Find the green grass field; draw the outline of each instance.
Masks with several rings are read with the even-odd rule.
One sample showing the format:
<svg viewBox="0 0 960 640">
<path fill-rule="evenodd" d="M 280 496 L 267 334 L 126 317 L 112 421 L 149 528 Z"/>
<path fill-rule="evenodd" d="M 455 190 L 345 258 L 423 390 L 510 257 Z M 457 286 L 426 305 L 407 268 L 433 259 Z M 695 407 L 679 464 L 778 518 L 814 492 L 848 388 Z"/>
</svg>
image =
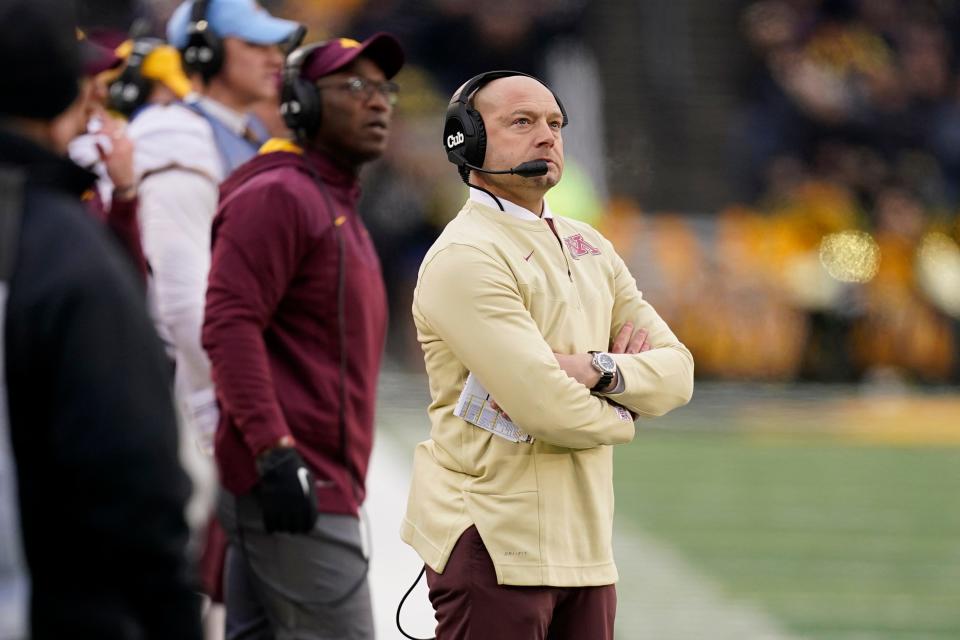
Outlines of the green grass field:
<svg viewBox="0 0 960 640">
<path fill-rule="evenodd" d="M 960 447 L 853 444 L 823 436 L 788 435 L 764 436 L 741 431 L 729 419 L 713 431 L 683 429 L 683 418 L 671 419 L 678 430 L 642 430 L 632 445 L 617 448 L 615 475 L 618 514 L 680 552 L 691 565 L 717 582 L 727 596 L 752 602 L 800 637 L 826 640 L 960 638 Z"/>
</svg>

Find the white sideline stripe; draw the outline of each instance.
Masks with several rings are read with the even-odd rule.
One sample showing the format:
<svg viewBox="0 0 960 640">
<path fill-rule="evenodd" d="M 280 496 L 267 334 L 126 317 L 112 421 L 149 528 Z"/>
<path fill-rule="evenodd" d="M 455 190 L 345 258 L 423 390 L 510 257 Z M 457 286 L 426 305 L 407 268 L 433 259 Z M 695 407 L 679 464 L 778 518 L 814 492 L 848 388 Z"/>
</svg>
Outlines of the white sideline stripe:
<svg viewBox="0 0 960 640">
<path fill-rule="evenodd" d="M 396 627 L 396 612 L 399 601 L 417 576 L 423 565 L 418 555 L 400 539 L 399 531 L 406 505 L 413 451 L 402 451 L 386 430 L 381 428 L 377 432 L 367 478 L 367 496 L 365 507 L 372 531 L 372 550 L 370 572 L 370 580 L 375 628 L 378 640 L 403 639 Z M 430 638 L 434 635 L 435 621 L 427 595 L 428 591 L 425 576 L 407 599 L 403 608 L 401 620 L 407 633 L 418 638 Z"/>
</svg>

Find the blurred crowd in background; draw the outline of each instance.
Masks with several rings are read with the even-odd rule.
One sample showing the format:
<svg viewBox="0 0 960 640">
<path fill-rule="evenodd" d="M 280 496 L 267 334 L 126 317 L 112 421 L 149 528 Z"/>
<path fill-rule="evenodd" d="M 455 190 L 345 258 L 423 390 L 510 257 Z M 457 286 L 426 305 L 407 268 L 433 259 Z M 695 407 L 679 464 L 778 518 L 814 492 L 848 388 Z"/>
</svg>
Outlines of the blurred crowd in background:
<svg viewBox="0 0 960 640">
<path fill-rule="evenodd" d="M 615 242 L 647 296 L 693 352 L 700 378 L 779 381 L 834 381 L 891 380 L 934 384 L 960 381 L 960 33 L 960 3 L 948 0 L 777 0 L 670 3 L 664 18 L 694 20 L 700 7 L 719 6 L 730 27 L 719 44 L 736 66 L 723 79 L 734 98 L 720 123 L 726 149 L 708 169 L 726 188 L 711 191 L 692 169 L 683 188 L 703 194 L 696 207 L 644 196 L 641 182 L 685 180 L 683 167 L 658 170 L 656 153 L 635 160 L 641 177 L 625 171 L 624 149 L 645 149 L 647 139 L 672 141 L 670 110 L 649 121 L 615 117 L 624 94 L 623 75 L 649 26 L 637 25 L 637 42 L 618 40 L 612 3 L 581 0 L 487 0 L 481 12 L 464 0 L 264 0 L 270 12 L 308 25 L 308 41 L 342 35 L 363 38 L 379 30 L 389 30 L 402 40 L 411 61 L 398 78 L 402 94 L 388 155 L 368 170 L 361 211 L 379 248 L 390 296 L 391 332 L 387 350 L 396 362 L 419 372 L 423 365 L 410 316 L 410 300 L 421 256 L 462 203 L 467 191 L 439 148 L 443 113 L 450 94 L 471 75 L 494 68 L 516 69 L 543 77 L 564 101 L 572 123 L 564 132 L 567 165 L 562 183 L 547 196 L 555 212 L 592 222 Z M 135 16 L 90 1 L 84 25 L 89 36 L 118 45 L 135 17 L 145 18 L 149 35 L 161 35 L 175 0 L 143 0 Z M 680 57 L 657 71 L 681 78 L 700 62 Z M 625 64 L 609 64 L 613 47 Z"/>
<path fill-rule="evenodd" d="M 889 370 L 927 381 L 957 379 L 957 317 L 960 313 L 960 255 L 957 250 L 960 183 L 960 86 L 957 68 L 959 6 L 955 3 L 860 0 L 852 3 L 770 0 L 751 3 L 741 13 L 741 28 L 752 55 L 749 81 L 743 95 L 744 116 L 735 138 L 743 177 L 744 204 L 724 208 L 719 215 L 717 245 L 724 265 L 735 265 L 734 282 L 749 282 L 752 270 L 773 281 L 753 287 L 781 291 L 783 313 L 800 312 L 795 331 L 804 338 L 774 374 L 846 379 Z"/>
</svg>

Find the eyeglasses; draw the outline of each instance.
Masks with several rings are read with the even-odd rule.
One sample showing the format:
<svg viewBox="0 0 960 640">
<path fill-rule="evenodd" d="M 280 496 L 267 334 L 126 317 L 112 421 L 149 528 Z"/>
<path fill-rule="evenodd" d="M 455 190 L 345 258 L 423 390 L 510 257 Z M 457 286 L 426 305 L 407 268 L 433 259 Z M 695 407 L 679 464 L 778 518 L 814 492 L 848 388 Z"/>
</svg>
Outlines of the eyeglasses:
<svg viewBox="0 0 960 640">
<path fill-rule="evenodd" d="M 319 82 L 316 86 L 321 89 L 332 88 L 347 90 L 351 96 L 367 101 L 373 96 L 374 91 L 378 91 L 387 101 L 392 106 L 397 103 L 399 90 L 399 85 L 391 81 L 378 82 L 361 77 L 352 77 L 340 83 L 320 84 Z"/>
</svg>

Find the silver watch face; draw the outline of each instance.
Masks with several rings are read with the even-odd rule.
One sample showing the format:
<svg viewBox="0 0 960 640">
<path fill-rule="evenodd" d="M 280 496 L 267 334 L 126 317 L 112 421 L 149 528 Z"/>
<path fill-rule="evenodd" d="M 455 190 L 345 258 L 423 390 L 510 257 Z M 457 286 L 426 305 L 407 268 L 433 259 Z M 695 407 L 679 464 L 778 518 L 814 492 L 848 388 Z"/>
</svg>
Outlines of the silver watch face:
<svg viewBox="0 0 960 640">
<path fill-rule="evenodd" d="M 594 360 L 599 370 L 604 373 L 614 373 L 616 370 L 616 364 L 613 358 L 608 353 L 599 353 L 595 355 Z"/>
</svg>

